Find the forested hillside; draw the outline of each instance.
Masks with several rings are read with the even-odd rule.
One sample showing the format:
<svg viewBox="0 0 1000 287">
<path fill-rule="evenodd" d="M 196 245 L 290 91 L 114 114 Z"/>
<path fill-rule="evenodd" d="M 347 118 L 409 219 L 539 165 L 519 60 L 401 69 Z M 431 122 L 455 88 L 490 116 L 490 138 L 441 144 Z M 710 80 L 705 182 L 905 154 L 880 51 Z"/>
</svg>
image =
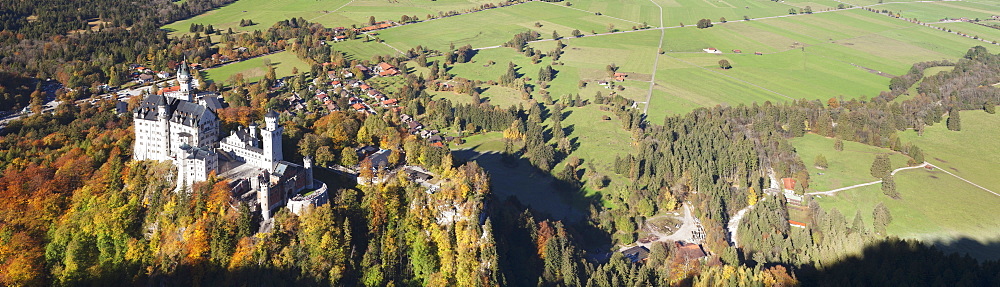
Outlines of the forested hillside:
<svg viewBox="0 0 1000 287">
<path fill-rule="evenodd" d="M 923 243 L 887 237 L 884 229 L 893 219 L 884 206 L 855 214 L 850 222 L 839 210 L 824 208 L 806 196 L 801 207 L 791 210 L 783 192 L 765 193 L 774 178 L 793 178 L 799 195 L 810 185 L 810 174 L 789 140 L 807 133 L 889 149 L 909 158 L 911 166 L 924 161 L 920 147 L 900 141 L 899 132 L 939 124 L 961 131 L 957 111 L 980 109 L 992 114 L 1000 100 L 1000 56 L 976 46 L 959 60 L 916 63 L 907 74 L 893 78 L 886 92 L 867 99 L 838 98 L 703 108 L 661 119 L 646 118 L 632 100 L 619 95 L 531 99 L 531 92 L 558 71 L 550 65 L 538 73 L 540 81 L 531 82 L 511 62 L 500 83 L 527 96 L 524 103 L 500 108 L 481 98 L 484 82 L 461 78 L 452 73 L 453 64 L 472 61 L 476 53 L 465 46 L 443 52 L 417 47 L 395 55 L 356 60 L 326 44 L 336 35 L 333 29 L 298 18 L 281 21 L 263 31 L 242 34 L 225 31 L 168 38 L 159 25 L 200 13 L 227 2 L 190 0 L 179 4 L 164 1 L 129 3 L 56 1 L 51 11 L 20 2 L 0 3 L 0 68 L 19 79 L 0 91 L 6 107 L 20 107 L 40 96 L 27 82 L 50 77 L 73 88 L 122 81 L 127 63 L 140 63 L 158 69 L 172 69 L 185 57 L 209 65 L 288 49 L 312 68 L 279 80 L 271 66 L 259 82 L 249 83 L 238 75 L 225 82 L 204 83 L 199 89 L 217 92 L 229 106 L 218 111 L 224 130 L 259 121 L 267 110 L 292 110 L 291 97 L 308 96 L 305 106 L 281 115 L 286 159 L 314 158 L 318 169 L 359 166 L 362 178 L 385 178 L 360 185 L 337 183 L 327 203 L 298 216 L 283 209 L 267 224 L 231 196 L 227 179 L 216 177 L 177 193 L 170 164 L 132 160 L 133 129 L 130 113 L 116 114 L 115 101 L 61 105 L 53 113 L 38 113 L 10 123 L 0 135 L 0 286 L 134 285 L 195 286 L 270 285 L 391 286 L 680 286 L 904 285 L 951 284 L 978 286 L 1000 285 L 1000 263 L 944 253 Z M 564 220 L 531 208 L 514 197 L 501 198 L 492 191 L 497 182 L 512 180 L 506 170 L 489 170 L 474 160 L 457 160 L 445 143 L 433 144 L 406 128 L 402 115 L 461 136 L 502 132 L 503 151 L 497 155 L 508 169 L 528 169 L 539 186 L 527 187 L 526 193 L 551 187 L 583 208 L 581 220 Z M 602 170 L 569 155 L 580 146 L 564 116 L 594 104 L 629 135 L 618 156 L 610 170 Z M 681 210 L 690 206 L 705 235 L 695 255 L 674 242 L 653 242 L 645 260 L 616 252 L 639 241 L 640 229 L 657 215 Z M 347 72 L 365 77 L 360 68 L 384 63 L 400 68 L 397 77 L 364 79 L 401 103 L 369 113 L 350 110 L 348 96 L 332 98 L 328 104 L 312 98 L 320 91 L 349 96 L 345 86 L 334 87 L 328 76 Z M 399 174 L 373 171 L 370 161 L 359 161 L 356 149 L 365 145 L 392 151 L 388 163 L 423 167 L 435 175 L 439 189 L 429 189 Z M 471 100 L 462 103 L 430 95 L 444 80 L 454 84 L 452 91 Z M 725 228 L 741 209 L 745 212 L 734 239 Z M 923 78 L 925 68 L 954 65 L 950 71 Z M 873 175 L 891 183 L 887 168 L 872 168 Z M 600 197 L 584 196 L 587 186 L 599 186 Z M 82 89 L 67 94 L 64 99 L 91 94 Z M 805 226 L 789 225 L 794 213 Z M 94 28 L 84 23 L 95 17 L 102 21 Z"/>
</svg>

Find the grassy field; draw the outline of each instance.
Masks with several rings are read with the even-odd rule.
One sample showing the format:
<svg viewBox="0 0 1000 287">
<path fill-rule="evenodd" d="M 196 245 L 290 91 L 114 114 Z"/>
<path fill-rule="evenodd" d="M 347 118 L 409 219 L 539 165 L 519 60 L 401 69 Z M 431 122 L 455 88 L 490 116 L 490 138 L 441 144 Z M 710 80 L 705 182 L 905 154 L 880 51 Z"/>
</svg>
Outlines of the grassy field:
<svg viewBox="0 0 1000 287">
<path fill-rule="evenodd" d="M 1000 41 L 1000 30 L 972 23 L 964 22 L 958 22 L 956 23 L 949 23 L 933 24 L 936 26 L 949 29 L 953 31 L 967 34 L 971 36 L 978 36 L 979 38 L 991 41 Z"/>
<path fill-rule="evenodd" d="M 320 23 L 336 23 L 340 26 L 348 26 L 355 24 L 368 23 L 369 17 L 374 16 L 377 21 L 389 20 L 394 21 L 399 21 L 402 15 L 416 16 L 420 19 L 427 19 L 427 15 L 436 15 L 440 12 L 455 11 L 462 11 L 488 3 L 493 3 L 497 1 L 483 0 L 445 0 L 431 1 L 409 0 L 388 1 L 376 0 L 355 0 L 335 13 L 320 17 L 315 20 Z"/>
<path fill-rule="evenodd" d="M 767 101 L 785 101 L 790 98 L 827 99 L 834 97 L 870 97 L 887 88 L 889 78 L 870 72 L 866 68 L 894 75 L 904 74 L 914 62 L 958 58 L 970 47 L 984 43 L 865 11 L 851 10 L 819 14 L 726 24 L 708 29 L 683 28 L 666 30 L 664 44 L 665 55 L 661 57 L 649 113 L 651 119 L 657 120 L 666 115 L 686 112 L 697 106 L 733 105 Z M 728 70 L 718 69 L 718 60 L 728 60 L 735 68 Z M 711 47 L 726 52 L 721 55 L 704 53 L 700 50 Z M 752 52 L 763 52 L 764 56 L 755 56 Z M 741 54 L 730 52 L 739 49 Z"/>
<path fill-rule="evenodd" d="M 889 154 L 893 169 L 906 166 L 909 157 L 890 150 L 871 146 L 855 142 L 844 141 L 844 151 L 836 151 L 833 147 L 836 140 L 813 134 L 807 134 L 806 136 L 790 140 L 796 151 L 806 165 L 810 174 L 810 187 L 809 192 L 816 191 L 825 191 L 848 186 L 880 180 L 872 177 L 869 170 L 877 154 Z M 820 169 L 815 166 L 815 159 L 817 155 L 822 155 L 827 159 L 828 168 Z"/>
<path fill-rule="evenodd" d="M 330 45 L 337 51 L 345 53 L 348 59 L 365 60 L 369 60 L 373 58 L 373 56 L 380 55 L 400 55 L 397 51 L 387 45 L 373 41 L 365 42 L 361 40 L 351 40 L 337 43 L 331 43 Z"/>
<path fill-rule="evenodd" d="M 211 24 L 217 29 L 225 30 L 231 28 L 235 31 L 265 30 L 278 21 L 301 17 L 307 20 L 326 15 L 325 11 L 334 10 L 350 1 L 348 0 L 281 0 L 277 1 L 267 0 L 240 0 L 231 4 L 188 19 L 172 23 L 162 27 L 169 30 L 184 33 L 188 32 L 190 25 L 194 23 L 207 25 Z M 247 19 L 259 24 L 245 27 L 238 27 L 241 19 Z"/>
<path fill-rule="evenodd" d="M 1000 197 L 983 190 L 939 170 L 918 169 L 898 172 L 895 180 L 902 199 L 892 200 L 881 193 L 880 186 L 876 185 L 840 192 L 835 196 L 824 196 L 818 200 L 823 207 L 836 208 L 849 217 L 859 209 L 867 222 L 871 222 L 871 209 L 879 202 L 883 202 L 889 207 L 894 219 L 888 230 L 891 234 L 906 238 L 915 238 L 944 245 L 956 251 L 974 252 L 989 258 L 1000 258 L 1000 250 L 976 250 L 978 243 L 994 242 L 1000 239 L 1000 214 L 985 211 L 995 210 L 1000 203 Z M 959 132 L 948 131 L 942 123 L 928 128 L 921 137 L 911 130 L 900 135 L 904 142 L 914 143 L 922 148 L 928 161 L 955 174 L 982 186 L 994 190 L 1000 189 L 1000 180 L 996 176 L 995 168 L 1000 165 L 1000 157 L 995 152 L 996 142 L 1000 141 L 1000 116 L 987 114 L 981 111 L 962 111 L 963 130 Z M 796 148 L 802 154 L 804 150 L 801 139 L 797 139 Z M 866 165 L 855 173 L 867 173 Z M 833 157 L 828 157 L 832 170 L 834 166 Z M 961 238 L 972 239 L 968 241 L 954 242 Z"/>
<path fill-rule="evenodd" d="M 379 21 L 385 20 L 398 21 L 402 15 L 416 16 L 420 19 L 426 19 L 429 14 L 438 15 L 438 12 L 461 11 L 496 1 L 482 0 L 438 0 L 434 1 L 398 0 L 390 2 L 375 0 L 240 0 L 234 3 L 191 18 L 166 25 L 162 28 L 181 33 L 186 33 L 192 23 L 211 24 L 218 29 L 232 29 L 238 32 L 242 31 L 265 30 L 278 21 L 299 17 L 331 27 L 349 27 L 353 25 L 364 26 L 372 15 Z M 246 27 L 238 27 L 241 19 L 248 19 L 259 24 Z"/>
<path fill-rule="evenodd" d="M 607 32 L 609 24 L 622 29 L 629 29 L 636 24 L 555 5 L 539 2 L 531 2 L 523 4 L 489 10 L 470 14 L 462 15 L 379 31 L 379 37 L 399 49 L 406 49 L 419 45 L 443 51 L 447 50 L 450 44 L 457 46 L 471 45 L 476 47 L 497 46 L 511 39 L 514 34 L 530 30 L 538 31 L 544 38 L 551 38 L 553 31 L 557 31 L 561 36 L 569 36 L 573 30 Z M 540 23 L 542 27 L 536 27 L 535 23 Z M 471 26 L 467 23 L 477 23 Z"/>
<path fill-rule="evenodd" d="M 971 19 L 979 18 L 986 19 L 997 13 L 999 7 L 987 4 L 957 1 L 953 2 L 915 3 L 895 3 L 876 6 L 879 10 L 885 9 L 899 14 L 905 18 L 915 18 L 923 22 L 936 22 L 943 18 L 960 18 L 965 17 Z"/>
<path fill-rule="evenodd" d="M 916 144 L 924 151 L 926 160 L 955 174 L 996 192 L 1000 192 L 1000 178 L 996 169 L 1000 166 L 1000 154 L 997 154 L 997 144 L 1000 140 L 1000 115 L 992 114 L 977 110 L 977 111 L 961 111 L 962 131 L 948 131 L 943 122 L 927 128 L 922 136 L 913 131 L 908 131 L 901 134 L 901 141 Z"/>
<path fill-rule="evenodd" d="M 888 207 L 894 219 L 887 228 L 889 234 L 905 238 L 913 238 L 949 247 L 950 251 L 970 252 L 974 256 L 980 258 L 1000 258 L 1000 250 L 978 250 L 975 242 L 983 244 L 1000 240 L 1000 214 L 993 212 L 982 212 L 996 209 L 1000 202 L 1000 198 L 965 183 L 940 171 L 931 171 L 920 169 L 897 173 L 895 180 L 902 199 L 894 200 L 882 194 L 879 184 L 840 192 L 835 196 L 823 196 L 817 200 L 823 208 L 840 210 L 851 222 L 856 211 L 860 211 L 866 224 L 872 226 L 872 211 L 877 203 L 882 202 Z M 955 242 L 963 238 L 974 242 Z"/>
<path fill-rule="evenodd" d="M 204 71 L 206 79 L 216 82 L 225 82 L 234 74 L 242 73 L 246 82 L 254 82 L 262 78 L 265 74 L 267 70 L 264 65 L 264 59 L 269 59 L 272 65 L 276 66 L 276 74 L 278 78 L 292 75 L 293 66 L 301 72 L 308 72 L 310 69 L 308 65 L 300 60 L 296 55 L 288 51 L 282 52 L 237 63 L 231 64 L 216 68 L 210 69 Z"/>
<path fill-rule="evenodd" d="M 755 18 L 788 14 L 788 8 L 796 7 L 808 1 L 797 1 L 792 5 L 770 1 L 736 0 L 655 0 L 655 4 L 649 1 L 628 1 L 624 0 L 610 1 L 586 0 L 572 1 L 572 7 L 633 21 L 648 23 L 655 26 L 660 24 L 660 10 L 657 5 L 662 6 L 663 26 L 675 26 L 680 24 L 693 25 L 700 19 L 706 18 L 716 22 L 724 17 L 729 21 L 741 19 L 745 16 Z M 823 2 L 812 6 L 815 11 L 834 2 L 826 0 L 813 0 L 807 2 Z"/>
</svg>

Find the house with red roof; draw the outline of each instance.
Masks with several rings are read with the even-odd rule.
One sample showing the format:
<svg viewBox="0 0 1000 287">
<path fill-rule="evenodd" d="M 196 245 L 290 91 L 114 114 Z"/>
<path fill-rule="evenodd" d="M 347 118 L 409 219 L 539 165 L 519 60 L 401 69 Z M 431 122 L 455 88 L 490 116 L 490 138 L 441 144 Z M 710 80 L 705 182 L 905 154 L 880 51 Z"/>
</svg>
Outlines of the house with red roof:
<svg viewBox="0 0 1000 287">
<path fill-rule="evenodd" d="M 624 73 L 620 73 L 616 72 L 614 75 L 615 80 L 619 82 L 623 82 L 628 75 Z"/>
<path fill-rule="evenodd" d="M 391 76 L 398 75 L 399 73 L 398 69 L 395 67 L 387 63 L 383 62 L 381 62 L 373 68 L 375 72 L 376 72 L 381 76 Z"/>
</svg>

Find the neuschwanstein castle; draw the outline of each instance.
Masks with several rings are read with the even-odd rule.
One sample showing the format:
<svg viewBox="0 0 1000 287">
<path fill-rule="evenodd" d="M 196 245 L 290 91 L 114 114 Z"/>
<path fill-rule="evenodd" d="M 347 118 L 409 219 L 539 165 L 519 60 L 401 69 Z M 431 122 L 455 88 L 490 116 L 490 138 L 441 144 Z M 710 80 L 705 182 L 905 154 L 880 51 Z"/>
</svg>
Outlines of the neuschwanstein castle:
<svg viewBox="0 0 1000 287">
<path fill-rule="evenodd" d="M 143 99 L 133 113 L 135 135 L 134 160 L 172 161 L 177 170 L 177 185 L 179 189 L 190 188 L 194 183 L 207 180 L 212 172 L 232 180 L 230 186 L 236 199 L 254 203 L 250 206 L 259 206 L 263 218 L 268 219 L 276 209 L 286 205 L 295 213 L 299 213 L 305 206 L 326 204 L 326 185 L 313 179 L 311 160 L 307 157 L 302 165 L 284 161 L 282 151 L 282 127 L 278 122 L 278 114 L 271 110 L 265 115 L 263 128 L 253 124 L 248 127 L 241 127 L 220 141 L 220 121 L 215 111 L 223 106 L 213 93 L 195 93 L 191 87 L 198 83 L 193 83 L 186 62 L 182 62 L 177 73 L 177 85 L 161 89 Z"/>
</svg>

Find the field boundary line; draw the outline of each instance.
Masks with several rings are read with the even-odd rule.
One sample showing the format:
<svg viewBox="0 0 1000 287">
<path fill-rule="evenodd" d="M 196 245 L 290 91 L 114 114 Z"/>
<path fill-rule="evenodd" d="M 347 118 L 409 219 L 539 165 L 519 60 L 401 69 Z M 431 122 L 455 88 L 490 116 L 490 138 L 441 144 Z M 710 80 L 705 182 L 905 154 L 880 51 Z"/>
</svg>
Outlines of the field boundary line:
<svg viewBox="0 0 1000 287">
<path fill-rule="evenodd" d="M 945 169 L 942 168 L 932 164 L 925 162 L 926 165 L 934 167 L 944 172 L 945 173 L 950 175 L 974 186 L 984 190 L 993 194 L 997 196 L 1000 196 L 1000 194 L 970 181 L 965 179 L 950 172 Z"/>
<path fill-rule="evenodd" d="M 384 45 L 389 47 L 401 54 L 403 55 L 407 55 L 405 53 L 398 49 L 383 41 L 382 40 L 381 44 L 385 44 Z"/>
<path fill-rule="evenodd" d="M 312 21 L 315 19 L 332 14 L 336 12 L 350 4 L 354 2 L 354 0 L 352 0 L 346 3 L 334 10 L 330 11 L 329 12 L 312 18 L 307 21 Z"/>
</svg>

